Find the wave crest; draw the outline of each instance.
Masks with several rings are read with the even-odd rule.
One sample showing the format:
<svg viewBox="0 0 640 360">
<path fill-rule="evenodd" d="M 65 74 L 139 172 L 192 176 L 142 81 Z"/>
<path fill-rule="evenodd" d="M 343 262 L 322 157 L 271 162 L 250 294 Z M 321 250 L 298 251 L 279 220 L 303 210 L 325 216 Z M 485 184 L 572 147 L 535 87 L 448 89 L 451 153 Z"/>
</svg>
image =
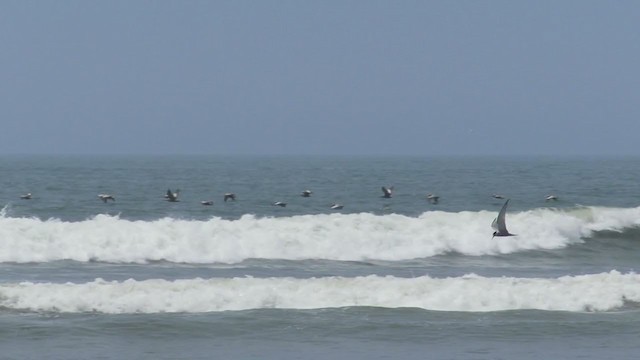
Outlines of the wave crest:
<svg viewBox="0 0 640 360">
<path fill-rule="evenodd" d="M 640 222 L 640 208 L 619 209 L 615 208 L 582 207 L 570 210 L 537 209 L 508 215 L 508 229 L 519 236 L 504 238 L 492 238 L 489 225 L 496 214 L 488 211 L 451 213 L 439 211 L 427 212 L 416 218 L 401 215 L 345 214 L 306 215 L 278 218 L 259 218 L 249 215 L 236 220 L 215 218 L 205 221 L 165 218 L 152 221 L 131 221 L 114 216 L 100 215 L 84 221 L 68 222 L 55 219 L 43 220 L 28 218 L 0 217 L 0 262 L 43 262 L 60 260 L 146 263 L 150 261 L 165 261 L 181 263 L 236 263 L 253 258 L 294 260 L 319 259 L 346 261 L 386 260 L 391 261 L 430 257 L 452 252 L 473 256 L 503 254 L 536 249 L 557 249 L 581 242 L 595 231 L 620 231 L 638 226 Z"/>
<path fill-rule="evenodd" d="M 273 308 L 286 309 L 308 309 L 365 306 L 371 307 L 400 308 L 411 307 L 439 311 L 482 312 L 533 309 L 551 311 L 613 311 L 624 308 L 626 303 L 640 302 L 640 275 L 611 272 L 607 273 L 546 279 L 538 278 L 490 278 L 474 275 L 452 278 L 437 279 L 426 276 L 415 278 L 406 278 L 371 276 L 350 278 L 334 277 L 304 279 L 288 278 L 272 278 L 190 279 L 169 281 L 160 279 L 137 281 L 132 279 L 121 282 L 98 280 L 81 284 L 28 283 L 0 285 L 0 306 L 8 310 L 21 311 L 74 313 L 93 312 L 114 314 L 180 312 L 193 313 Z"/>
</svg>

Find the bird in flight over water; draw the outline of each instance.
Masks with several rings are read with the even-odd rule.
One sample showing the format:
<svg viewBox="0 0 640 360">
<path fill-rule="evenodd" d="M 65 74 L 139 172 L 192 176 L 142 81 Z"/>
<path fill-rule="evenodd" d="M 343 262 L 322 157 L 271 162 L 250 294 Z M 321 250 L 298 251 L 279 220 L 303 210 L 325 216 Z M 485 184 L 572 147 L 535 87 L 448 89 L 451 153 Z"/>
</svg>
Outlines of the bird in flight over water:
<svg viewBox="0 0 640 360">
<path fill-rule="evenodd" d="M 493 220 L 492 224 L 492 228 L 494 229 L 493 237 L 497 236 L 501 237 L 510 236 L 515 236 L 515 234 L 509 233 L 506 227 L 505 217 L 506 215 L 506 210 L 509 202 L 508 198 L 505 203 L 502 207 L 497 217 Z"/>
<path fill-rule="evenodd" d="M 115 201 L 115 197 L 109 194 L 99 194 L 98 196 L 105 204 L 109 200 Z"/>
<path fill-rule="evenodd" d="M 165 196 L 165 199 L 170 202 L 177 202 L 178 200 L 178 196 L 180 192 L 180 190 L 176 190 L 176 192 L 175 193 L 168 189 Z"/>
</svg>

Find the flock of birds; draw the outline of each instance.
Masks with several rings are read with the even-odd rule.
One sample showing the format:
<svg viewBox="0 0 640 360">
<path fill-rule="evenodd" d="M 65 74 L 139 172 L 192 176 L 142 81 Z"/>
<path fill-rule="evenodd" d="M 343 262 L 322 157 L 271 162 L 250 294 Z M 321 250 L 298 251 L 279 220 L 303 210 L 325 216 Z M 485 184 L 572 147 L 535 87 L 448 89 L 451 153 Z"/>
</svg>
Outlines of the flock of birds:
<svg viewBox="0 0 640 360">
<path fill-rule="evenodd" d="M 506 227 L 506 212 L 509 201 L 507 198 L 498 215 L 494 220 L 491 225 L 494 230 L 493 236 L 503 237 L 516 235 L 509 232 Z M 171 202 L 178 202 L 179 198 L 180 190 L 173 191 L 169 188 L 164 196 L 166 201 Z M 392 198 L 394 186 L 386 187 L 384 186 L 381 188 L 383 193 L 382 198 Z M 115 201 L 115 197 L 110 194 L 99 194 L 97 197 L 105 203 L 109 201 Z M 440 196 L 430 193 L 426 197 L 429 202 L 433 204 L 438 204 Z M 223 197 L 224 202 L 236 200 L 236 193 L 225 193 Z M 330 204 L 330 209 L 335 210 L 343 209 L 344 205 L 338 203 Z M 314 193 L 310 190 L 303 190 L 300 195 L 303 197 L 309 197 Z M 19 197 L 26 201 L 32 199 L 32 193 L 27 193 Z M 554 195 L 547 195 L 545 198 L 546 201 L 555 201 L 559 198 Z M 272 205 L 282 207 L 286 207 L 288 203 L 280 201 L 276 201 Z M 200 203 L 205 206 L 210 206 L 215 203 L 211 200 L 205 200 Z M 497 194 L 493 194 L 492 197 L 498 199 L 504 199 L 504 196 Z"/>
</svg>

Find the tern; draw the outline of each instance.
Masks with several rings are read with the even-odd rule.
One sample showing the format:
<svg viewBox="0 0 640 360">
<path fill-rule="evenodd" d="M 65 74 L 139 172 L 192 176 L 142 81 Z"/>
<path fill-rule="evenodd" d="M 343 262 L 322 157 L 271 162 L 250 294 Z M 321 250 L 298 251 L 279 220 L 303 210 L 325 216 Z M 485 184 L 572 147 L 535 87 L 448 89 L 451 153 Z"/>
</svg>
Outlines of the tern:
<svg viewBox="0 0 640 360">
<path fill-rule="evenodd" d="M 310 197 L 313 192 L 310 190 L 304 190 L 301 194 L 302 197 Z"/>
<path fill-rule="evenodd" d="M 210 200 L 208 201 L 201 201 L 201 204 L 206 206 L 210 206 L 213 205 L 214 202 Z"/>
<path fill-rule="evenodd" d="M 278 202 L 273 203 L 274 206 L 286 207 L 287 204 L 283 202 L 278 201 Z"/>
<path fill-rule="evenodd" d="M 545 201 L 557 201 L 558 199 L 558 197 L 554 195 L 547 195 L 545 199 Z"/>
<path fill-rule="evenodd" d="M 32 195 L 31 193 L 27 193 L 27 194 L 22 195 L 21 194 L 20 199 L 24 199 L 27 200 L 32 199 Z"/>
<path fill-rule="evenodd" d="M 105 203 L 109 200 L 115 201 L 115 197 L 111 195 L 107 194 L 99 194 L 98 197 L 99 198 Z"/>
<path fill-rule="evenodd" d="M 170 202 L 177 202 L 180 191 L 178 188 L 175 193 L 168 189 L 165 195 L 165 199 Z"/>
<path fill-rule="evenodd" d="M 502 207 L 497 217 L 493 221 L 491 225 L 494 230 L 493 237 L 497 236 L 501 237 L 510 236 L 515 236 L 515 234 L 509 233 L 506 227 L 505 219 L 506 211 L 509 202 L 508 198 L 505 203 Z"/>
<path fill-rule="evenodd" d="M 392 196 L 392 192 L 394 187 L 392 186 L 387 188 L 387 187 L 382 186 L 383 196 L 381 197 L 386 198 L 391 198 Z"/>
<path fill-rule="evenodd" d="M 343 208 L 344 206 L 341 204 L 339 204 L 335 203 L 330 206 L 330 209 L 334 210 L 338 210 Z"/>
<path fill-rule="evenodd" d="M 427 198 L 430 203 L 434 204 L 438 204 L 439 200 L 439 196 L 438 196 L 434 194 L 429 193 L 428 195 L 427 193 Z"/>
</svg>

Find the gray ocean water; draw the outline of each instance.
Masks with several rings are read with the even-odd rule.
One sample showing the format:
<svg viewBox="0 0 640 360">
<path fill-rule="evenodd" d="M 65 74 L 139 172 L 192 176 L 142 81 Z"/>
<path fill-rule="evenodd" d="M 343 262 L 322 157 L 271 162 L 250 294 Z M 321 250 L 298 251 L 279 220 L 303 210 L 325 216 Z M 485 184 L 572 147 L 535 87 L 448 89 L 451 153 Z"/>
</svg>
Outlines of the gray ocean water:
<svg viewBox="0 0 640 360">
<path fill-rule="evenodd" d="M 640 258 L 640 158 L 361 157 L 85 156 L 0 156 L 0 358 L 5 359 L 245 359 L 426 359 L 635 359 L 640 349 L 640 276 L 636 275 Z M 514 237 L 492 238 L 491 222 L 505 201 L 491 196 L 498 193 L 510 199 L 506 222 Z M 164 197 L 167 189 L 180 190 L 179 202 L 167 202 Z M 382 198 L 381 186 L 393 186 L 393 198 Z M 426 201 L 428 192 L 441 196 L 437 205 Z M 97 194 L 112 194 L 116 199 L 103 204 Z M 223 201 L 223 193 L 236 193 L 236 201 Z M 299 196 L 306 188 L 314 192 L 310 198 Z M 336 202 L 345 206 L 339 211 L 328 208 Z M 549 193 L 558 196 L 557 202 L 544 200 Z M 276 201 L 287 202 L 286 208 L 272 205 Z M 19 199 L 25 193 L 33 194 L 30 200 Z M 212 207 L 200 204 L 210 199 Z"/>
</svg>

